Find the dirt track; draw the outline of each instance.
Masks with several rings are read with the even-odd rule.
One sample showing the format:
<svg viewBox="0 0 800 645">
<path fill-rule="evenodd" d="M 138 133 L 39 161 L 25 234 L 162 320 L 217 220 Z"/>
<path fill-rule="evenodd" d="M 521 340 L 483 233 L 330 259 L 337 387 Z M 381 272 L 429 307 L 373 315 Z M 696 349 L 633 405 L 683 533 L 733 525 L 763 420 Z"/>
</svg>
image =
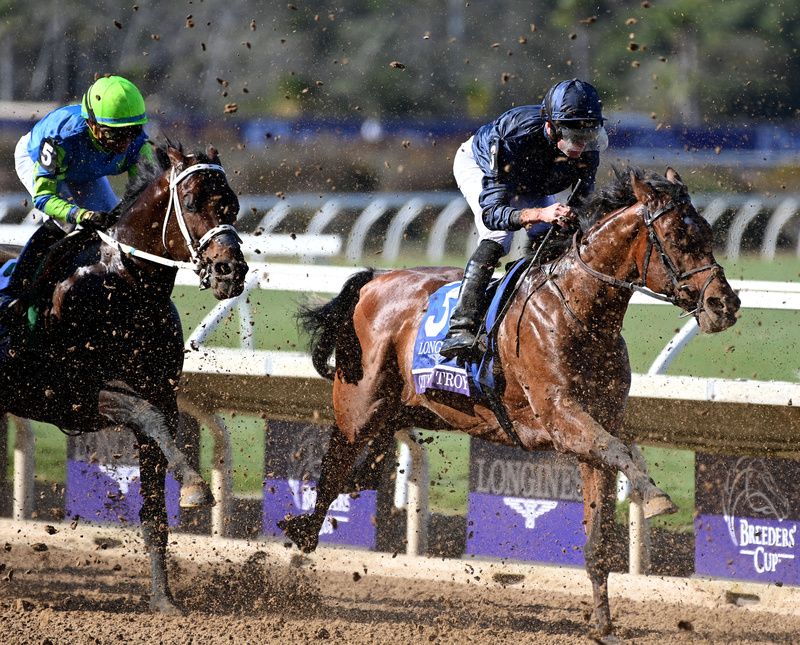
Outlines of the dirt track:
<svg viewBox="0 0 800 645">
<path fill-rule="evenodd" d="M 40 524 L 19 534 L 7 526 L 0 534 L 0 615 L 0 643 L 260 643 L 303 644 L 329 641 L 340 643 L 515 643 L 562 643 L 591 642 L 586 638 L 589 597 L 542 592 L 525 583 L 505 588 L 382 577 L 355 560 L 347 573 L 295 566 L 258 552 L 241 562 L 231 551 L 229 563 L 221 552 L 207 562 L 173 558 L 173 580 L 177 598 L 189 612 L 185 617 L 162 617 L 146 612 L 147 566 L 139 541 L 107 531 L 106 538 L 87 530 L 60 525 L 53 536 Z M 785 616 L 730 606 L 710 610 L 706 607 L 615 599 L 611 607 L 623 642 L 648 643 L 742 643 L 798 642 L 800 615 Z M 180 549 L 187 556 L 192 549 L 182 539 Z"/>
</svg>

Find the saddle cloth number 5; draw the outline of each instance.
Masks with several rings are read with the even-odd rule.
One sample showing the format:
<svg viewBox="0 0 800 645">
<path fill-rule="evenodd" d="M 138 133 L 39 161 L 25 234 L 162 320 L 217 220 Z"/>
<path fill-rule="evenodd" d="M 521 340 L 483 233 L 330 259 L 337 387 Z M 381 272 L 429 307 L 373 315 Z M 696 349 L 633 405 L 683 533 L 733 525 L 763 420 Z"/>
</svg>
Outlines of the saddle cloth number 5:
<svg viewBox="0 0 800 645">
<path fill-rule="evenodd" d="M 436 319 L 437 311 L 434 311 L 427 316 L 424 322 L 424 329 L 425 333 L 428 338 L 434 338 L 438 336 L 447 324 L 449 320 L 451 312 L 451 303 L 457 300 L 460 292 L 461 283 L 457 282 L 444 294 L 443 301 L 443 307 L 439 310 L 442 314 L 441 318 Z"/>
</svg>

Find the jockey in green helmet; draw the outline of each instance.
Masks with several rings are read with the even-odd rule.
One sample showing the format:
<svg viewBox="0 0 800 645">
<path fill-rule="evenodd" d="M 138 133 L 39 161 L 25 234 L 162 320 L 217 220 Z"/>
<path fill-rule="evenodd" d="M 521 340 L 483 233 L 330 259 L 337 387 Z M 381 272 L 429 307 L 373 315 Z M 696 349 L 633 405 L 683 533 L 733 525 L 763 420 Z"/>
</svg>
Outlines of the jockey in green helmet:
<svg viewBox="0 0 800 645">
<path fill-rule="evenodd" d="M 0 292 L 0 310 L 21 296 L 34 276 L 49 247 L 77 225 L 105 229 L 113 224 L 112 210 L 119 201 L 108 182 L 108 176 L 125 172 L 135 175 L 139 158 L 153 159 L 152 147 L 142 126 L 148 122 L 144 100 L 140 92 L 132 82 L 120 76 L 106 76 L 98 79 L 85 91 L 80 103 L 58 108 L 41 119 L 18 143 L 15 150 L 15 163 L 18 176 L 33 199 L 34 206 L 49 218 L 34 234 L 24 248 L 8 283 Z"/>
</svg>

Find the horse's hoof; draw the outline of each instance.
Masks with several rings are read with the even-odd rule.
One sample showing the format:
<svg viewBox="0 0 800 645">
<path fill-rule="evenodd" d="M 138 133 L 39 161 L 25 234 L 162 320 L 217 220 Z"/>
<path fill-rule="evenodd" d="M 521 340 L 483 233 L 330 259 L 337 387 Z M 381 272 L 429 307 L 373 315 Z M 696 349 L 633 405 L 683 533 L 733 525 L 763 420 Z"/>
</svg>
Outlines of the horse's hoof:
<svg viewBox="0 0 800 645">
<path fill-rule="evenodd" d="M 278 522 L 278 526 L 293 543 L 298 546 L 302 552 L 309 553 L 315 550 L 318 544 L 319 537 L 318 535 L 319 529 L 312 515 L 301 515 L 287 518 Z"/>
<path fill-rule="evenodd" d="M 181 508 L 188 508 L 209 507 L 215 505 L 215 500 L 209 488 L 205 482 L 199 482 L 199 483 L 182 486 L 181 491 L 179 504 Z"/>
<path fill-rule="evenodd" d="M 620 639 L 612 632 L 607 633 L 609 634 L 602 635 L 598 633 L 592 634 L 591 637 L 595 642 L 600 643 L 604 645 L 615 645 L 620 643 Z"/>
<path fill-rule="evenodd" d="M 648 519 L 662 515 L 677 513 L 678 508 L 666 494 L 662 493 L 647 500 L 644 504 L 643 511 L 645 519 Z"/>
<path fill-rule="evenodd" d="M 157 598 L 151 598 L 149 606 L 151 612 L 169 616 L 184 616 L 184 611 L 177 606 L 172 599 L 165 595 L 163 595 Z"/>
</svg>

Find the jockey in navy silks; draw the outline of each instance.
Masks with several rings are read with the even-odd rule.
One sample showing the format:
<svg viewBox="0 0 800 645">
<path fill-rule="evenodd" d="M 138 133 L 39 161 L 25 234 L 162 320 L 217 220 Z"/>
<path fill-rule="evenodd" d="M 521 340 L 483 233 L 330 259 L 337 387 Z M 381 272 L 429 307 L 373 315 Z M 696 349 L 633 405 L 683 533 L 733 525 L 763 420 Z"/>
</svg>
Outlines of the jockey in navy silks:
<svg viewBox="0 0 800 645">
<path fill-rule="evenodd" d="M 500 258 L 509 252 L 514 232 L 524 226 L 533 241 L 541 240 L 553 224 L 565 224 L 574 217 L 569 206 L 556 202 L 553 195 L 579 183 L 575 197 L 579 203 L 594 190 L 600 152 L 607 147 L 608 139 L 603 125 L 602 106 L 596 89 L 589 83 L 576 79 L 559 82 L 547 92 L 541 105 L 515 107 L 482 127 L 458 149 L 454 159 L 453 172 L 459 188 L 473 212 L 480 241 L 466 267 L 458 301 L 453 313 L 448 334 L 439 352 L 446 358 L 465 358 L 475 343 L 477 331 L 484 313 L 484 294 Z"/>
<path fill-rule="evenodd" d="M 153 159 L 152 147 L 143 128 L 147 120 L 144 98 L 134 84 L 119 76 L 101 77 L 91 85 L 82 98 L 81 103 L 56 109 L 41 119 L 18 143 L 15 150 L 15 166 L 19 178 L 32 197 L 34 206 L 50 218 L 32 236 L 22 251 L 8 284 L 0 293 L 0 307 L 4 312 L 22 294 L 51 246 L 78 225 L 103 229 L 113 224 L 110 212 L 119 201 L 106 177 L 123 173 L 135 174 L 139 157 Z"/>
</svg>

